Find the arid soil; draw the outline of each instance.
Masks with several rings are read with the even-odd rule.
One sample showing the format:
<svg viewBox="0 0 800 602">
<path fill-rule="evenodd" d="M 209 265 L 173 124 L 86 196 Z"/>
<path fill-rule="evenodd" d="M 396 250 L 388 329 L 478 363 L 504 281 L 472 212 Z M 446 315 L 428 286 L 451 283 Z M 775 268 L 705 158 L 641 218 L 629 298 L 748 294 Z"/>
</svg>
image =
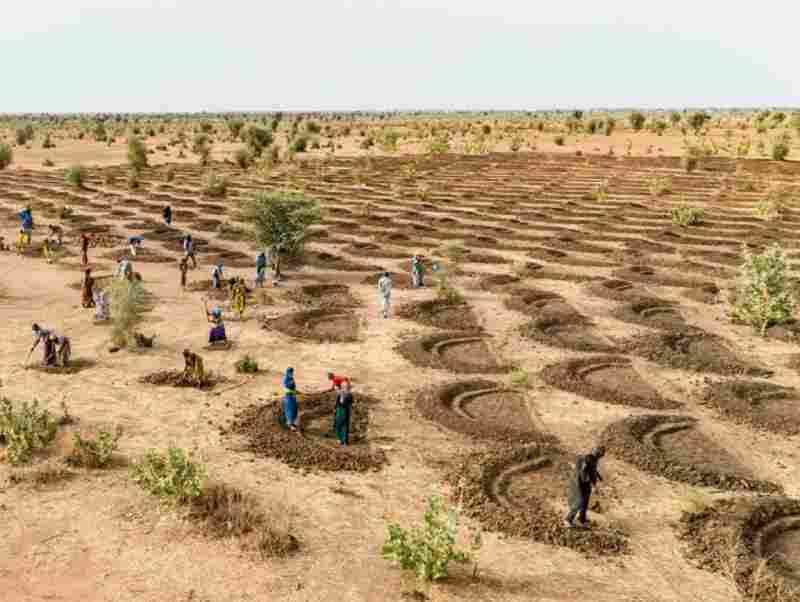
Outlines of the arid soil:
<svg viewBox="0 0 800 602">
<path fill-rule="evenodd" d="M 758 250 L 774 239 L 798 254 L 800 215 L 791 210 L 777 225 L 757 220 L 752 211 L 772 181 L 800 185 L 798 164 L 711 158 L 689 175 L 670 157 L 536 152 L 474 156 L 335 158 L 277 167 L 267 175 L 217 160 L 204 169 L 195 160 L 176 162 L 173 179 L 159 161 L 142 172 L 137 189 L 127 189 L 124 167 L 90 167 L 123 162 L 124 147 L 112 146 L 105 156 L 91 145 L 69 157 L 90 166 L 82 189 L 68 186 L 59 168 L 38 170 L 43 154 L 0 172 L 0 236 L 15 241 L 19 207 L 30 203 L 35 216 L 34 248 L 23 255 L 0 251 L 0 394 L 14 400 L 36 399 L 60 416 L 63 402 L 82 430 L 123 428 L 118 461 L 106 470 L 82 470 L 43 483 L 22 477 L 50 465 L 62 466 L 74 427 L 61 426 L 56 443 L 22 471 L 0 461 L 0 589 L 21 602 L 45 600 L 211 602 L 255 600 L 403 601 L 410 586 L 400 569 L 380 557 L 388 522 L 417 523 L 432 493 L 463 506 L 463 526 L 484 531 L 477 581 L 468 565 L 426 593 L 434 601 L 726 602 L 752 598 L 752 577 L 762 559 L 780 579 L 793 580 L 799 563 L 795 522 L 800 482 L 797 460 L 800 378 L 792 329 L 763 338 L 729 318 L 728 297 L 743 242 Z M 299 549 L 285 560 L 255 560 L 230 539 L 206 537 L 197 526 L 135 486 L 127 467 L 149 449 L 171 445 L 193 451 L 213 479 L 243 490 L 290 524 Z M 320 200 L 324 217 L 307 242 L 306 261 L 287 265 L 280 287 L 253 288 L 256 248 L 246 237 L 231 237 L 217 224 L 238 225 L 238 201 L 260 190 L 290 189 Z M 157 337 L 154 348 L 110 353 L 109 328 L 93 326 L 94 310 L 80 307 L 80 232 L 101 233 L 88 255 L 97 275 L 108 277 L 128 235 L 144 236 L 146 253 L 131 260 L 148 294 L 148 310 L 138 330 Z M 574 459 L 602 441 L 608 448 L 589 514 L 593 529 L 570 531 L 562 524 Z M 223 310 L 231 346 L 207 350 L 208 325 L 202 304 L 216 259 L 225 263 L 226 277 L 243 276 L 252 290 L 243 321 L 234 316 L 225 289 L 213 297 Z M 333 410 L 326 372 L 352 377 L 355 399 L 352 447 L 341 448 L 329 434 Z M 27 358 L 34 321 L 72 338 L 74 367 L 66 370 L 37 369 L 41 350 Z M 441 308 L 431 270 L 422 289 L 409 289 L 409 258 L 416 253 L 441 261 L 466 304 Z M 302 434 L 289 433 L 280 423 L 281 378 L 288 366 L 296 370 L 300 400 Z M 199 353 L 219 382 L 206 389 L 174 385 L 185 347 Z M 196 238 L 198 263 L 185 290 L 179 284 L 180 237 L 187 231 Z M 49 223 L 62 226 L 66 252 L 50 264 L 38 248 Z M 740 569 L 731 573 L 718 525 L 739 534 L 744 546 Z M 682 202 L 706 208 L 701 225 L 674 227 L 669 210 Z M 396 275 L 391 318 L 382 318 L 376 278 L 385 269 Z M 210 198 L 202 191 L 206 171 L 229 177 L 227 196 Z M 246 354 L 259 362 L 257 376 L 238 375 L 234 366 Z M 653 195 L 647 181 L 655 175 L 671 179 L 671 193 Z M 468 250 L 457 266 L 448 265 L 447 247 L 457 242 Z M 748 508 L 729 523 L 722 499 Z M 169 202 L 175 210 L 172 227 L 160 222 L 161 207 Z M 754 191 L 740 191 L 735 183 L 746 176 L 757 182 Z M 591 195 L 602 180 L 609 182 L 605 201 Z M 75 213 L 60 220 L 65 204 Z"/>
</svg>

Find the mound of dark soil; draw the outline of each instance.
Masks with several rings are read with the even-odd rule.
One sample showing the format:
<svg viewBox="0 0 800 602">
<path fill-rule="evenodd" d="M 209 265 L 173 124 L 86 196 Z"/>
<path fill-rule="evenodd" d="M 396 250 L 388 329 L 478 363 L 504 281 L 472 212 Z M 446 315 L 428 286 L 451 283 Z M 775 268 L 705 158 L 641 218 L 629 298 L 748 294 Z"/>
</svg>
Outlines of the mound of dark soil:
<svg viewBox="0 0 800 602">
<path fill-rule="evenodd" d="M 499 364 L 486 344 L 484 336 L 472 330 L 471 332 L 446 332 L 407 341 L 397 346 L 396 350 L 406 359 L 417 366 L 449 370 L 454 372 L 471 374 L 480 373 L 502 373 L 510 371 L 510 367 Z"/>
<path fill-rule="evenodd" d="M 632 301 L 645 295 L 642 288 L 626 280 L 612 279 L 603 279 L 596 282 L 592 282 L 586 286 L 587 292 L 594 296 L 613 301 L 626 302 Z"/>
<path fill-rule="evenodd" d="M 687 290 L 684 294 L 685 297 L 698 302 L 708 304 L 715 304 L 720 302 L 721 290 L 715 283 L 708 283 L 698 288 L 694 288 Z"/>
<path fill-rule="evenodd" d="M 44 366 L 38 363 L 27 366 L 26 369 L 34 370 L 46 374 L 71 375 L 79 373 L 95 366 L 96 362 L 89 359 L 80 358 L 71 360 L 66 367 L 54 366 Z"/>
<path fill-rule="evenodd" d="M 612 455 L 628 462 L 643 471 L 675 481 L 697 486 L 712 487 L 721 489 L 766 492 L 778 492 L 782 489 L 776 484 L 757 480 L 725 450 L 696 430 L 696 419 L 686 416 L 645 415 L 627 418 L 611 424 L 601 434 L 600 439 Z"/>
<path fill-rule="evenodd" d="M 560 513 L 553 504 L 554 492 L 560 491 L 566 500 L 567 482 L 573 470 L 564 452 L 555 446 L 543 444 L 473 453 L 458 459 L 455 466 L 446 478 L 453 487 L 453 497 L 460 501 L 467 515 L 480 522 L 489 530 L 529 539 L 550 545 L 567 547 L 586 555 L 616 555 L 628 552 L 627 537 L 620 529 L 612 526 L 596 526 L 590 530 L 570 529 L 564 526 L 565 505 Z M 536 479 L 523 495 L 514 491 L 515 483 L 527 474 Z"/>
<path fill-rule="evenodd" d="M 597 401 L 613 404 L 660 410 L 675 409 L 683 405 L 675 401 L 663 398 L 658 391 L 646 382 L 633 367 L 629 359 L 621 356 L 596 356 L 587 358 L 572 358 L 546 367 L 541 373 L 542 379 L 551 386 Z"/>
<path fill-rule="evenodd" d="M 188 379 L 182 371 L 174 370 L 163 370 L 148 374 L 139 379 L 141 383 L 159 386 L 184 387 L 206 390 L 212 389 L 218 384 L 226 382 L 226 378 L 220 375 L 206 374 L 206 380 L 202 385 L 198 385 L 193 379 Z"/>
<path fill-rule="evenodd" d="M 477 318 L 467 303 L 452 304 L 442 300 L 434 299 L 407 304 L 398 308 L 397 315 L 402 318 L 411 320 L 421 324 L 449 330 L 472 331 L 480 330 Z"/>
<path fill-rule="evenodd" d="M 510 309 L 534 317 L 541 317 L 556 314 L 580 316 L 577 311 L 564 300 L 562 296 L 556 293 L 535 288 L 519 288 L 512 291 L 512 294 L 504 299 L 504 304 Z"/>
<path fill-rule="evenodd" d="M 653 297 L 641 297 L 618 308 L 612 312 L 613 316 L 622 321 L 641 325 L 656 329 L 671 330 L 684 330 L 686 325 L 678 305 Z"/>
<path fill-rule="evenodd" d="M 615 351 L 615 347 L 593 331 L 593 325 L 591 321 L 577 313 L 573 314 L 556 312 L 547 313 L 520 328 L 522 336 L 549 346 L 587 352 L 599 352 L 610 353 Z"/>
<path fill-rule="evenodd" d="M 622 343 L 622 351 L 643 357 L 656 363 L 672 368 L 729 375 L 746 374 L 754 376 L 768 374 L 767 371 L 748 365 L 737 357 L 722 338 L 697 330 L 690 331 L 637 335 Z"/>
<path fill-rule="evenodd" d="M 696 288 L 704 286 L 707 282 L 691 278 L 668 274 L 664 271 L 645 265 L 635 265 L 613 271 L 611 275 L 615 278 L 625 280 L 644 283 L 654 285 L 660 285 L 673 287 Z"/>
<path fill-rule="evenodd" d="M 343 271 L 361 272 L 365 271 L 378 272 L 384 271 L 380 265 L 356 263 L 335 255 L 321 251 L 306 251 L 303 259 L 306 264 L 325 269 Z"/>
<path fill-rule="evenodd" d="M 328 416 L 332 422 L 335 406 L 335 394 L 330 391 L 303 396 L 299 399 L 300 419 L 300 433 L 295 433 L 286 428 L 281 399 L 277 398 L 258 405 L 252 405 L 236 415 L 230 429 L 232 433 L 243 435 L 247 440 L 246 449 L 258 455 L 279 459 L 294 468 L 308 470 L 365 472 L 380 469 L 387 460 L 383 451 L 370 448 L 368 442 L 370 407 L 379 402 L 368 395 L 355 394 L 352 410 L 350 439 L 352 444 L 348 446 L 339 446 L 336 440 L 324 436 L 325 426 L 319 429 L 307 428 L 315 422 L 324 421 Z"/>
<path fill-rule="evenodd" d="M 355 314 L 334 309 L 317 309 L 287 314 L 265 322 L 263 328 L 268 329 L 273 329 L 292 337 L 319 342 L 357 342 L 359 332 L 359 320 Z"/>
<path fill-rule="evenodd" d="M 525 402 L 524 394 L 506 389 L 500 384 L 485 380 L 471 380 L 430 387 L 418 392 L 415 399 L 416 408 L 423 417 L 446 428 L 466 435 L 476 439 L 498 441 L 509 445 L 533 442 L 556 442 L 555 437 L 538 432 L 530 418 Z"/>
<path fill-rule="evenodd" d="M 303 306 L 322 309 L 355 307 L 359 305 L 359 301 L 352 295 L 349 289 L 346 285 L 338 284 L 314 284 L 304 286 L 288 291 L 286 295 L 287 298 Z"/>
<path fill-rule="evenodd" d="M 684 513 L 677 525 L 677 536 L 687 544 L 683 552 L 689 561 L 704 570 L 729 576 L 733 567 L 733 578 L 744 599 L 768 602 L 800 602 L 800 571 L 798 565 L 798 536 L 800 532 L 800 500 L 771 496 L 772 497 L 723 500 L 696 513 Z"/>
<path fill-rule="evenodd" d="M 395 289 L 411 289 L 411 279 L 410 274 L 403 274 L 396 272 L 390 272 L 392 280 L 392 287 Z M 383 273 L 381 272 L 368 276 L 361 281 L 362 284 L 369 285 L 377 288 L 377 284 Z"/>
<path fill-rule="evenodd" d="M 794 435 L 800 433 L 800 397 L 795 389 L 757 381 L 734 380 L 714 383 L 710 381 L 703 394 L 703 399 L 713 404 L 722 415 L 735 421 L 749 424 L 755 427 L 786 435 Z"/>
</svg>

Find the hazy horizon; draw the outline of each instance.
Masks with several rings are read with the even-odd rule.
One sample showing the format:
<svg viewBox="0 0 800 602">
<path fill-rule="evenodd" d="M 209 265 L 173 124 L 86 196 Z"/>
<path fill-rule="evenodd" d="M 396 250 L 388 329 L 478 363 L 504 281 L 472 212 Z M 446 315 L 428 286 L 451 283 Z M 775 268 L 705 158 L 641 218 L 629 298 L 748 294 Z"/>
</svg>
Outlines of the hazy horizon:
<svg viewBox="0 0 800 602">
<path fill-rule="evenodd" d="M 631 0 L 574 6 L 545 6 L 502 0 L 489 3 L 466 0 L 394 1 L 296 0 L 288 5 L 263 6 L 240 0 L 220 4 L 206 0 L 31 0 L 7 9 L 0 25 L 0 48 L 4 49 L 6 85 L 0 103 L 1 114 L 36 113 L 360 112 L 442 112 L 596 110 L 712 108 L 724 110 L 800 106 L 800 73 L 793 65 L 796 48 L 793 30 L 800 16 L 800 7 L 767 2 L 754 14 L 679 0 L 660 11 Z"/>
</svg>

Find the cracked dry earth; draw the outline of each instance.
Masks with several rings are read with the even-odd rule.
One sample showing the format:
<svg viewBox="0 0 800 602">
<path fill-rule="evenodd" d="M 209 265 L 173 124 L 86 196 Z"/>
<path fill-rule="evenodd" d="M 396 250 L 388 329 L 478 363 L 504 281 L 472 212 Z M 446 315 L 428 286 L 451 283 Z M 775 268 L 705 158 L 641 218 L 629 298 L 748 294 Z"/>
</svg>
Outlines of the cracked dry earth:
<svg viewBox="0 0 800 602">
<path fill-rule="evenodd" d="M 42 486 L 17 483 L 7 462 L 0 462 L 0 590 L 20 602 L 44 600 L 106 601 L 403 600 L 408 586 L 399 569 L 380 557 L 387 522 L 417 523 L 429 494 L 462 499 L 466 523 L 486 529 L 478 582 L 462 566 L 430 591 L 431 600 L 458 601 L 729 602 L 750 591 L 740 575 L 726 574 L 715 523 L 742 539 L 750 560 L 774 556 L 765 569 L 791 583 L 797 568 L 796 505 L 785 501 L 758 514 L 757 495 L 797 496 L 800 482 L 796 461 L 799 387 L 792 329 L 780 338 L 761 339 L 726 318 L 724 299 L 740 245 L 778 239 L 796 253 L 800 215 L 791 210 L 778 228 L 753 219 L 751 210 L 764 190 L 740 194 L 727 185 L 737 165 L 715 158 L 691 176 L 679 171 L 677 160 L 516 154 L 418 159 L 415 183 L 403 175 L 407 158 L 331 159 L 322 178 L 313 163 L 263 179 L 220 162 L 212 167 L 232 181 L 226 198 L 209 199 L 201 193 L 203 173 L 196 165 L 179 165 L 170 184 L 159 167 L 146 169 L 135 192 L 103 184 L 106 171 L 125 183 L 123 167 L 92 168 L 83 189 L 67 189 L 61 173 L 18 169 L 0 172 L 0 233 L 14 240 L 17 207 L 32 204 L 39 241 L 47 223 L 62 223 L 68 254 L 49 265 L 37 254 L 0 253 L 0 393 L 15 400 L 37 399 L 57 413 L 63 399 L 78 423 L 62 429 L 53 448 L 35 458 L 34 466 L 61 461 L 73 429 L 124 428 L 117 464 L 105 471 L 76 471 L 75 476 Z M 148 450 L 172 444 L 195 450 L 212 476 L 256 496 L 265 508 L 291 506 L 299 551 L 285 560 L 255 560 L 230 540 L 210 539 L 131 483 L 126 465 Z M 309 238 L 307 263 L 287 268 L 284 286 L 252 292 L 244 320 L 227 319 L 232 348 L 206 353 L 207 325 L 199 307 L 214 259 L 224 258 L 229 275 L 242 275 L 252 287 L 254 251 L 250 243 L 218 235 L 216 224 L 236 221 L 236 200 L 258 190 L 284 188 L 290 183 L 321 202 L 324 219 Z M 90 253 L 97 275 L 108 275 L 127 235 L 143 235 L 148 254 L 134 264 L 147 290 L 150 309 L 140 329 L 157 340 L 153 349 L 109 354 L 109 329 L 92 323 L 93 311 L 80 308 L 77 236 L 84 230 L 103 236 Z M 328 370 L 352 377 L 355 395 L 369 401 L 358 417 L 353 450 L 336 449 L 327 435 L 330 400 L 317 394 L 301 417 L 308 425 L 303 444 L 288 443 L 273 409 L 283 370 L 293 365 L 302 392 L 323 391 Z M 465 305 L 440 308 L 431 285 L 418 291 L 396 282 L 393 319 L 382 320 L 375 285 L 378 269 L 405 280 L 410 254 L 441 262 L 447 246 L 459 240 L 470 249 L 450 280 L 464 293 Z M 602 439 L 609 447 L 592 513 L 598 531 L 571 535 L 560 526 L 571 462 Z M 22 368 L 34 320 L 70 335 L 78 369 L 65 373 Z M 199 352 L 220 383 L 209 389 L 151 384 L 143 377 L 180 369 L 185 346 Z M 188 273 L 197 290 L 179 290 L 177 239 L 188 230 L 198 241 L 199 268 Z M 668 210 L 682 201 L 706 207 L 704 223 L 695 228 L 673 228 Z M 654 173 L 672 178 L 672 193 L 652 199 L 646 181 Z M 798 164 L 767 165 L 776 179 L 798 186 Z M 751 504 L 747 513 L 703 514 L 730 498 Z M 233 364 L 248 353 L 263 369 L 254 377 L 237 375 Z M 601 179 L 610 182 L 607 201 L 585 200 Z M 172 229 L 158 221 L 166 201 L 178 208 Z M 744 173 L 764 173 L 765 162 L 743 161 Z M 55 218 L 62 203 L 76 210 L 68 221 Z M 414 192 L 423 184 L 430 190 L 423 203 Z M 763 544 L 752 534 L 769 528 Z"/>
</svg>

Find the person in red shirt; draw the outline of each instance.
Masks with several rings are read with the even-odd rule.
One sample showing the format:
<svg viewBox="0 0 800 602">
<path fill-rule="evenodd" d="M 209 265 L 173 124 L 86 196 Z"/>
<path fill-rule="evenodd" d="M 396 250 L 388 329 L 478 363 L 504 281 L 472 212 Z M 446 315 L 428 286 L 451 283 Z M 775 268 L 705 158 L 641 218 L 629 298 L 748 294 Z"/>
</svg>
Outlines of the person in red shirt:
<svg viewBox="0 0 800 602">
<path fill-rule="evenodd" d="M 331 391 L 338 391 L 341 387 L 344 382 L 349 382 L 349 379 L 346 377 L 337 375 L 331 372 L 328 372 L 327 376 L 331 384 Z"/>
</svg>

